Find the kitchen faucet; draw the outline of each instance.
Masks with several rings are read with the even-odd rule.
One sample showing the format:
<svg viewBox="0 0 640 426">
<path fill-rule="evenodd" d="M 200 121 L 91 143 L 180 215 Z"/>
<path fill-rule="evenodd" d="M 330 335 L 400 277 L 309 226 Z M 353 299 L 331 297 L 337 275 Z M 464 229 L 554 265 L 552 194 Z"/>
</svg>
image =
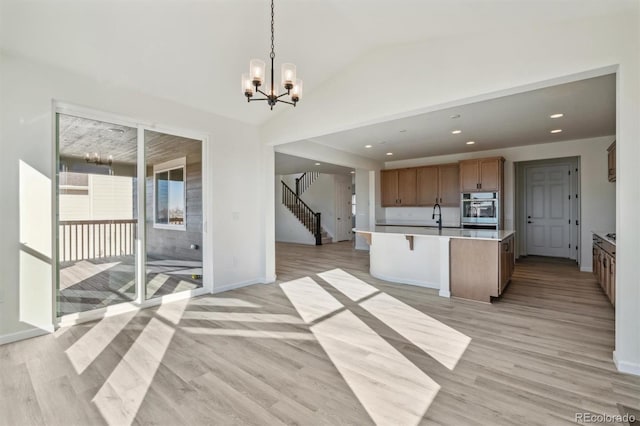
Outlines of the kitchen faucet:
<svg viewBox="0 0 640 426">
<path fill-rule="evenodd" d="M 436 206 L 438 209 L 438 220 L 437 220 L 439 232 L 440 231 L 442 230 L 442 217 L 441 208 L 440 204 L 436 203 L 433 208 L 432 219 L 435 219 L 436 214 L 435 212 Z"/>
</svg>

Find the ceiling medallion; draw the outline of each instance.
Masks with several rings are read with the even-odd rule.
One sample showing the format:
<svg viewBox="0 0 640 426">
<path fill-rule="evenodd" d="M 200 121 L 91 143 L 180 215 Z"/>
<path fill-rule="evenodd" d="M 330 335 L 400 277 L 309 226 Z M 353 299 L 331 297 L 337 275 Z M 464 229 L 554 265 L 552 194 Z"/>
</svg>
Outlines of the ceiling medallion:
<svg viewBox="0 0 640 426">
<path fill-rule="evenodd" d="M 296 65 L 289 63 L 283 63 L 281 67 L 281 84 L 286 92 L 278 95 L 276 89 L 274 82 L 274 60 L 275 56 L 274 45 L 274 0 L 271 0 L 271 51 L 270 55 L 271 63 L 270 82 L 265 82 L 266 68 L 265 62 L 259 59 L 252 59 L 250 62 L 250 72 L 242 74 L 242 91 L 248 102 L 255 101 L 267 101 L 272 111 L 275 104 L 280 102 L 295 106 L 302 96 L 303 81 L 296 78 Z M 253 98 L 255 93 L 259 93 L 266 97 L 263 98 Z M 289 96 L 290 101 L 281 98 L 285 96 Z M 264 91 L 259 88 L 264 85 Z"/>
</svg>

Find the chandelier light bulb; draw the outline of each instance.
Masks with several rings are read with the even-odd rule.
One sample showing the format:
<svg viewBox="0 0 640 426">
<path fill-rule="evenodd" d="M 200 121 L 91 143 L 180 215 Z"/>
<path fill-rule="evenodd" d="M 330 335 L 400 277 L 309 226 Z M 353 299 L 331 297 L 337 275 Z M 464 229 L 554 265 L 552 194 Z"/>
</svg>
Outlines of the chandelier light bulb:
<svg viewBox="0 0 640 426">
<path fill-rule="evenodd" d="M 259 59 L 252 59 L 250 62 L 250 67 L 251 79 L 254 86 L 260 86 L 264 82 L 265 72 L 266 67 L 265 62 Z"/>
<path fill-rule="evenodd" d="M 303 82 L 301 79 L 297 79 L 296 82 L 291 91 L 291 97 L 294 102 L 298 102 L 301 99 L 303 91 Z"/>
<path fill-rule="evenodd" d="M 254 92 L 254 87 L 252 83 L 252 79 L 250 78 L 249 73 L 244 73 L 241 77 L 241 88 L 242 92 L 245 96 L 249 98 L 253 96 Z"/>
<path fill-rule="evenodd" d="M 281 66 L 281 83 L 285 90 L 289 90 L 292 89 L 294 84 L 296 80 L 296 66 L 291 63 L 283 63 Z"/>
</svg>

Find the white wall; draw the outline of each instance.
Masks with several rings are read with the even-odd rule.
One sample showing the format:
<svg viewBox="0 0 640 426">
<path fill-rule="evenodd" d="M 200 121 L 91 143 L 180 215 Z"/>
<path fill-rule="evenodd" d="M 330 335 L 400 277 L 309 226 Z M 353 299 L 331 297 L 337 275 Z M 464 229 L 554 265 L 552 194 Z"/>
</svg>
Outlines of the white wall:
<svg viewBox="0 0 640 426">
<path fill-rule="evenodd" d="M 260 195 L 267 190 L 262 173 L 269 170 L 269 159 L 273 160 L 273 151 L 262 146 L 255 127 L 155 98 L 149 97 L 102 82 L 92 80 L 3 52 L 0 57 L 0 138 L 2 149 L 0 160 L 2 210 L 2 233 L 0 243 L 0 341 L 29 335 L 35 328 L 50 329 L 53 316 L 53 285 L 51 275 L 51 231 L 51 206 L 46 197 L 40 198 L 36 209 L 45 219 L 33 218 L 20 209 L 20 193 L 29 194 L 33 185 L 49 184 L 53 173 L 52 100 L 58 100 L 166 127 L 182 129 L 209 135 L 209 187 L 213 189 L 211 208 L 206 218 L 208 230 L 213 234 L 213 245 L 208 252 L 213 262 L 214 289 L 274 278 L 273 262 L 265 262 L 266 243 L 262 236 L 272 235 L 273 217 L 267 207 L 273 203 Z M 17 223 L 28 229 L 34 229 L 44 239 L 35 246 L 31 244 L 35 237 L 21 237 Z M 37 321 L 26 321 L 20 306 L 29 306 L 42 314 Z M 19 165 L 22 160 L 23 179 L 21 183 Z M 273 171 L 268 184 L 272 192 Z"/>
<path fill-rule="evenodd" d="M 457 105 L 601 74 L 600 68 L 617 71 L 617 177 L 616 192 L 617 272 L 615 360 L 619 369 L 640 375 L 640 282 L 637 278 L 637 257 L 640 252 L 640 229 L 637 225 L 637 213 L 640 209 L 640 189 L 637 166 L 640 155 L 640 2 L 630 0 L 628 11 L 550 24 L 540 28 L 523 27 L 506 31 L 487 29 L 486 33 L 435 39 L 413 44 L 391 46 L 376 50 L 360 58 L 333 78 L 305 95 L 304 108 L 284 112 L 264 125 L 261 130 L 263 139 L 271 144 L 285 143 L 401 117 Z M 381 103 L 379 90 L 370 90 L 382 82 L 391 82 L 392 89 L 386 90 Z M 541 3 L 540 8 L 549 8 L 548 4 Z"/>
<path fill-rule="evenodd" d="M 356 228 L 365 229 L 371 225 L 375 225 L 375 210 L 371 207 L 375 205 L 375 171 L 371 171 L 362 169 L 356 169 L 355 179 L 356 197 Z M 355 248 L 359 250 L 369 250 L 369 246 L 365 239 L 360 235 L 356 233 L 355 240 Z"/>
<path fill-rule="evenodd" d="M 591 270 L 592 259 L 591 244 L 593 230 L 606 230 L 613 231 L 615 227 L 615 185 L 607 180 L 607 148 L 616 137 L 610 136 L 605 137 L 527 146 L 460 154 L 390 162 L 386 163 L 387 168 L 398 168 L 455 162 L 464 159 L 503 156 L 505 161 L 504 225 L 505 229 L 515 229 L 515 191 L 514 162 L 579 156 L 581 160 L 581 233 L 582 245 L 581 250 L 581 267 L 585 270 Z M 393 216 L 399 208 L 386 208 Z M 413 210 L 428 210 L 430 219 L 430 209 L 407 208 Z"/>
</svg>

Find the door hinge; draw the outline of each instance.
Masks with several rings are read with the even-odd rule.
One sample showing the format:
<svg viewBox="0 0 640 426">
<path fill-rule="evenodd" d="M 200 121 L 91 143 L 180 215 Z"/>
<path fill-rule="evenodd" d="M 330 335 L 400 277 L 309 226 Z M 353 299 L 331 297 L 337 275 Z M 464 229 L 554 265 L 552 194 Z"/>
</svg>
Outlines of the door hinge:
<svg viewBox="0 0 640 426">
<path fill-rule="evenodd" d="M 568 174 L 569 176 L 571 173 L 569 169 Z"/>
<path fill-rule="evenodd" d="M 578 246 L 576 246 L 576 250 L 578 250 Z"/>
<path fill-rule="evenodd" d="M 569 194 L 568 197 L 569 201 L 571 198 L 571 196 Z"/>
<path fill-rule="evenodd" d="M 571 222 L 570 218 L 568 221 L 569 225 Z"/>
<path fill-rule="evenodd" d="M 579 226 L 579 220 L 577 220 L 575 221 L 577 226 Z"/>
<path fill-rule="evenodd" d="M 575 195 L 576 200 L 579 196 L 579 194 L 575 194 Z"/>
<path fill-rule="evenodd" d="M 568 248 L 571 248 L 571 244 L 567 245 L 570 247 Z"/>
</svg>

